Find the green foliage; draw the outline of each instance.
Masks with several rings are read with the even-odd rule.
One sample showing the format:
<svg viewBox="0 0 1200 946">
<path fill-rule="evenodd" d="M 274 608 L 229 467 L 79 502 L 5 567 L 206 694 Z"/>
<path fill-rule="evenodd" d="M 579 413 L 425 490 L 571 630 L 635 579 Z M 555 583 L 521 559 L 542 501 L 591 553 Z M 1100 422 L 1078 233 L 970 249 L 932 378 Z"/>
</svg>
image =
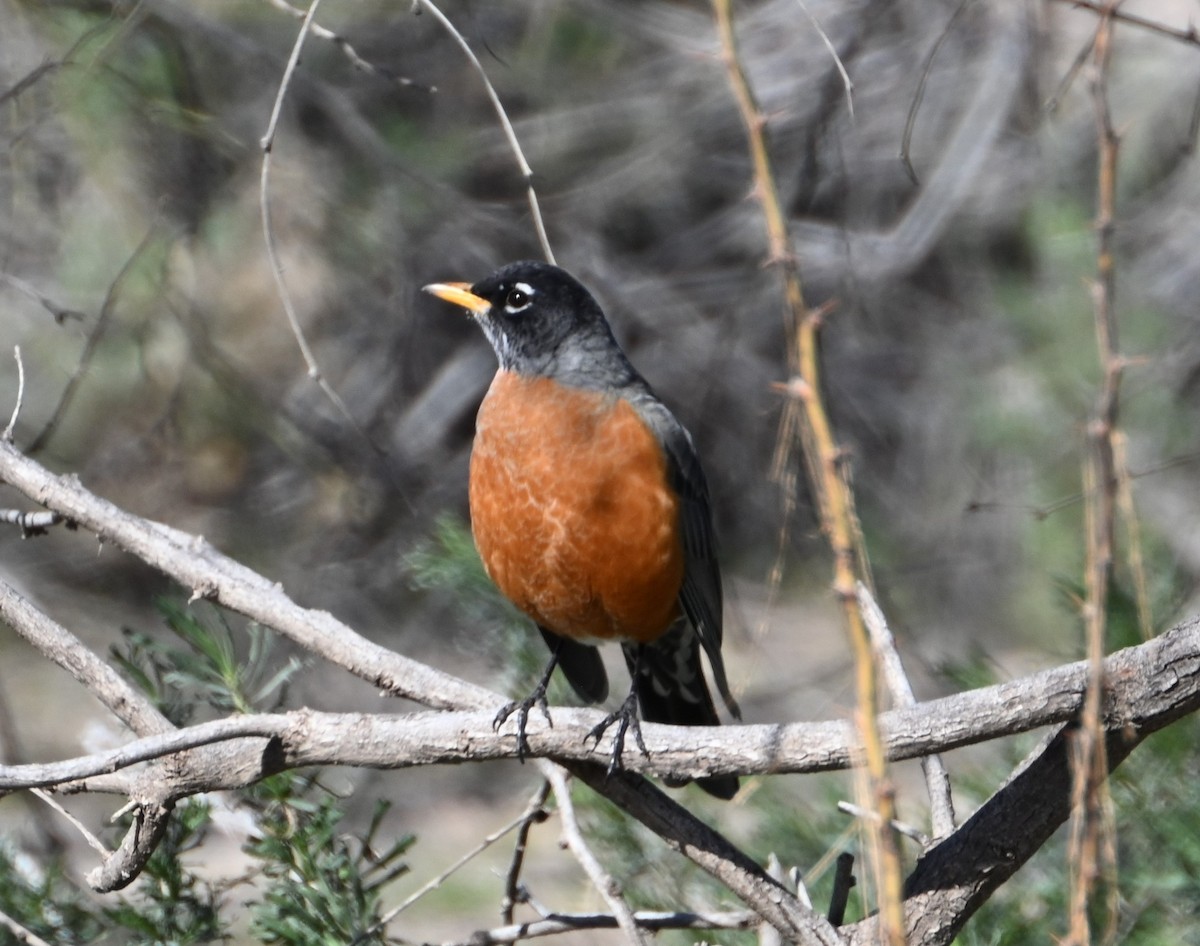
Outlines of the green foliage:
<svg viewBox="0 0 1200 946">
<path fill-rule="evenodd" d="M 0 843 L 0 911 L 46 941 L 66 946 L 94 942 L 102 929 L 102 923 L 79 890 L 67 879 L 57 863 L 44 868 L 4 843 Z M 0 925 L 0 946 L 9 946 L 18 942 L 12 934 Z"/>
<path fill-rule="evenodd" d="M 262 900 L 252 906 L 251 932 L 263 942 L 303 946 L 325 946 L 332 943 L 383 944 L 387 941 L 380 927 L 380 897 L 383 886 L 408 869 L 399 859 L 415 840 L 411 835 L 400 838 L 381 851 L 374 850 L 374 838 L 389 805 L 379 801 L 367 832 L 358 840 L 337 831 L 344 814 L 341 800 L 315 786 L 314 782 L 288 772 L 262 781 L 252 793 L 259 808 L 259 837 L 247 846 L 247 852 L 260 861 L 262 876 L 267 878 Z"/>
<path fill-rule="evenodd" d="M 251 932 L 260 942 L 290 944 L 379 944 L 387 942 L 382 931 L 370 931 L 379 919 L 382 887 L 408 869 L 399 858 L 414 843 L 411 835 L 380 845 L 375 841 L 389 805 L 381 801 L 361 838 L 340 826 L 346 815 L 344 803 L 297 773 L 282 773 L 246 791 L 242 802 L 257 814 L 257 837 L 246 847 L 257 868 L 248 877 L 263 879 L 261 900 L 252 906 Z M 141 946 L 181 946 L 230 940 L 229 917 L 217 886 L 197 876 L 184 857 L 202 844 L 211 821 L 210 805 L 192 798 L 177 805 L 160 844 L 128 894 L 93 900 L 55 865 L 44 867 L 0 843 L 0 910 L 34 934 L 54 944 L 135 943 Z M 295 659 L 273 668 L 271 634 L 257 626 L 245 629 L 246 646 L 235 644 L 235 633 L 221 612 L 203 605 L 201 610 L 165 599 L 159 605 L 174 642 L 126 630 L 124 646 L 113 651 L 119 667 L 178 725 L 205 709 L 223 714 L 255 711 L 283 699 L 287 683 L 301 666 Z M 0 946 L 17 943 L 12 933 L 0 926 Z M 128 815 L 113 836 L 128 829 Z"/>
<path fill-rule="evenodd" d="M 518 612 L 502 595 L 486 574 L 476 550 L 470 530 L 457 516 L 446 514 L 436 521 L 432 535 L 418 544 L 405 558 L 405 564 L 414 585 L 417 589 L 447 591 L 454 594 L 456 607 L 471 621 L 505 623 L 519 621 Z"/>
<path fill-rule="evenodd" d="M 197 705 L 206 705 L 223 714 L 244 713 L 280 705 L 286 697 L 286 685 L 304 664 L 294 656 L 276 668 L 273 651 L 274 637 L 263 627 L 251 623 L 245 630 L 247 649 L 239 654 L 233 631 L 223 614 L 215 608 L 206 608 L 204 618 L 195 609 L 165 598 L 158 604 L 168 626 L 186 647 L 182 649 L 152 636 L 126 629 L 124 648 L 113 648 L 112 657 L 137 686 L 153 699 L 160 710 L 177 726 L 190 719 Z"/>
</svg>

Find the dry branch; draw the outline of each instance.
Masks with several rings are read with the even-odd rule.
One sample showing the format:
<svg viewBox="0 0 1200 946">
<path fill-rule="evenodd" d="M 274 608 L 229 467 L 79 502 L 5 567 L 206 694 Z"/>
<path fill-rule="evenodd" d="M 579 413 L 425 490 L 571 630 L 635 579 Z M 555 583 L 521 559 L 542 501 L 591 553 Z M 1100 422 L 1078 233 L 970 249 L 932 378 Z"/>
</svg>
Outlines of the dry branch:
<svg viewBox="0 0 1200 946">
<path fill-rule="evenodd" d="M 137 263 L 152 244 L 158 232 L 158 226 L 155 222 L 149 228 L 117 273 L 107 290 L 99 312 L 87 336 L 76 366 L 62 391 L 50 417 L 26 449 L 32 454 L 42 449 L 54 434 L 72 402 L 92 362 L 119 300 L 125 283 Z M 59 312 L 54 312 L 56 320 L 62 321 Z M 72 316 L 80 316 L 77 312 L 66 312 Z"/>
<path fill-rule="evenodd" d="M 1072 820 L 1068 851 L 1072 875 L 1067 939 L 1068 946 L 1088 946 L 1091 941 L 1091 903 L 1098 881 L 1109 878 L 1108 925 L 1111 934 L 1117 921 L 1116 888 L 1110 877 L 1115 871 L 1114 825 L 1106 780 L 1105 733 L 1100 714 L 1105 682 L 1103 658 L 1106 649 L 1109 597 L 1116 552 L 1117 483 L 1128 478 L 1128 471 L 1117 468 L 1120 392 L 1123 364 L 1119 354 L 1119 329 L 1114 304 L 1115 280 L 1114 232 L 1118 141 L 1111 119 L 1107 91 L 1113 39 L 1113 13 L 1121 0 L 1112 0 L 1101 16 L 1094 39 L 1090 82 L 1098 139 L 1096 234 L 1096 278 L 1093 288 L 1093 322 L 1102 379 L 1097 406 L 1089 424 L 1083 474 L 1085 506 L 1085 599 L 1082 610 L 1091 675 L 1075 749 L 1072 794 Z"/>
<path fill-rule="evenodd" d="M 496 929 L 475 931 L 468 940 L 441 944 L 443 946 L 500 946 L 528 939 L 596 929 L 616 929 L 618 925 L 615 916 L 604 914 L 557 914 L 531 922 L 510 924 Z M 752 928 L 762 922 L 757 915 L 748 911 L 708 913 L 639 911 L 633 914 L 633 918 L 639 928 L 651 932 L 666 930 L 742 930 Z"/>
<path fill-rule="evenodd" d="M 833 562 L 833 590 L 842 610 L 855 661 L 857 705 L 856 722 L 862 736 L 861 745 L 869 803 L 880 818 L 868 828 L 872 858 L 869 864 L 878 872 L 879 908 L 884 918 L 884 939 L 892 946 L 902 946 L 901 865 L 895 840 L 887 826 L 895 817 L 894 789 L 888 778 L 877 720 L 878 696 L 875 658 L 854 590 L 860 579 L 870 581 L 849 475 L 824 402 L 817 339 L 824 311 L 808 307 L 777 183 L 766 132 L 767 116 L 762 112 L 741 61 L 730 0 L 712 0 L 724 65 L 746 132 L 747 145 L 753 168 L 753 188 L 762 209 L 768 244 L 767 262 L 779 268 L 785 303 L 789 367 L 797 395 L 788 400 L 779 429 L 775 468 L 786 475 L 789 492 L 794 486 L 791 470 L 797 446 L 808 472 L 810 490 L 815 497 L 821 529 L 827 539 Z"/>
<path fill-rule="evenodd" d="M 193 589 L 267 625 L 376 685 L 457 711 L 407 714 L 328 714 L 309 710 L 204 723 L 186 730 L 150 733 L 111 753 L 50 765 L 0 768 L 4 788 L 68 779 L 72 790 L 124 791 L 137 803 L 135 828 L 92 880 L 106 890 L 128 881 L 155 845 L 176 800 L 190 794 L 243 785 L 282 767 L 333 764 L 384 767 L 514 757 L 512 735 L 492 732 L 491 718 L 500 696 L 371 644 L 329 614 L 300 608 L 274 585 L 188 534 L 131 515 L 87 492 L 74 477 L 56 477 L 9 446 L 0 444 L 0 478 L 52 510 L 130 551 Z M 1069 812 L 1067 750 L 1088 682 L 1089 664 L 1080 661 L 1017 680 L 884 713 L 878 718 L 885 751 L 891 759 L 915 757 L 1046 725 L 1068 723 L 1049 746 L 964 825 L 926 854 L 906 886 L 905 923 L 911 942 L 946 943 L 976 907 L 1043 843 Z M 711 873 L 790 940 L 831 945 L 843 942 L 833 928 L 738 849 L 636 773 L 693 777 L 706 774 L 803 772 L 848 767 L 859 757 L 857 729 L 848 721 L 703 728 L 643 726 L 650 756 L 627 755 L 628 771 L 605 778 L 606 755 L 583 741 L 599 712 L 555 707 L 553 730 L 535 717 L 528 728 L 532 754 L 553 759 L 654 831 L 666 844 Z M 1112 654 L 1104 661 L 1105 690 L 1102 708 L 1110 767 L 1119 763 L 1144 736 L 1200 707 L 1200 618 L 1144 644 Z M 46 617 L 8 592 L 2 599 L 6 621 L 23 627 Z M 189 751 L 142 770 L 101 773 L 188 747 Z M 71 671 L 91 687 L 105 672 L 85 660 Z M 854 942 L 869 942 L 871 920 L 842 930 Z"/>
<path fill-rule="evenodd" d="M 567 778 L 560 767 L 543 763 L 540 767 L 546 780 L 552 785 L 560 816 L 564 845 L 572 853 L 612 912 L 618 926 L 631 946 L 648 946 L 649 941 L 639 927 L 619 885 L 599 862 L 580 830 Z"/>
<path fill-rule="evenodd" d="M 0 791 L 78 781 L 188 749 L 231 740 L 247 740 L 237 751 L 251 755 L 226 771 L 229 758 L 218 759 L 176 787 L 191 792 L 243 786 L 253 757 L 262 765 L 263 740 L 275 742 L 271 764 L 283 767 L 335 765 L 388 768 L 516 758 L 515 740 L 508 731 L 491 731 L 492 710 L 400 714 L 328 713 L 305 709 L 284 713 L 232 717 L 142 737 L 119 748 L 59 762 L 0 767 Z M 1077 719 L 1090 676 L 1089 662 L 1081 661 L 1010 681 L 886 712 L 879 717 L 886 752 L 892 760 L 916 758 Z M 648 755 L 630 752 L 625 759 L 626 770 L 679 779 L 721 774 L 795 774 L 846 769 L 855 763 L 858 750 L 854 728 L 845 720 L 704 728 L 643 724 Z M 1200 619 L 1193 619 L 1150 641 L 1112 654 L 1103 662 L 1107 686 L 1101 715 L 1106 730 L 1152 731 L 1200 707 Z M 531 756 L 576 765 L 606 765 L 608 753 L 582 738 L 601 716 L 597 710 L 553 707 L 553 728 L 532 715 L 527 726 Z M 16 626 L 22 616 L 10 603 L 11 591 L 0 597 L 0 614 Z"/>
<path fill-rule="evenodd" d="M 909 681 L 893 636 L 882 611 L 868 587 L 860 582 L 857 587 L 859 606 L 879 660 L 881 673 L 897 707 L 908 707 L 916 704 L 916 698 Z M 939 754 L 930 754 L 920 759 L 930 801 L 930 819 L 933 838 L 947 837 L 955 829 L 955 818 L 949 776 Z"/>
<path fill-rule="evenodd" d="M 1111 3 L 1102 3 L 1095 0 L 1060 0 L 1060 2 L 1073 8 L 1085 10 L 1098 14 L 1107 19 L 1118 20 L 1160 35 L 1194 46 L 1200 46 L 1200 33 L 1194 25 L 1190 25 L 1185 28 L 1178 28 L 1141 16 L 1114 8 Z"/>
</svg>

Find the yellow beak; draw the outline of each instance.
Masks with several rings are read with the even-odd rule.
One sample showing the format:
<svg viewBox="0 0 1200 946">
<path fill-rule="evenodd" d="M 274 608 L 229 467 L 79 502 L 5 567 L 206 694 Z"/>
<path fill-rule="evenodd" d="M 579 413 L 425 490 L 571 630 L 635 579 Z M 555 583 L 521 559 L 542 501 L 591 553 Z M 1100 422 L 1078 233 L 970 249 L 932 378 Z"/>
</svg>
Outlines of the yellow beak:
<svg viewBox="0 0 1200 946">
<path fill-rule="evenodd" d="M 469 310 L 476 315 L 486 314 L 492 307 L 490 302 L 470 291 L 470 284 L 457 282 L 455 283 L 435 283 L 424 286 L 422 290 L 444 300 L 460 306 Z"/>
</svg>

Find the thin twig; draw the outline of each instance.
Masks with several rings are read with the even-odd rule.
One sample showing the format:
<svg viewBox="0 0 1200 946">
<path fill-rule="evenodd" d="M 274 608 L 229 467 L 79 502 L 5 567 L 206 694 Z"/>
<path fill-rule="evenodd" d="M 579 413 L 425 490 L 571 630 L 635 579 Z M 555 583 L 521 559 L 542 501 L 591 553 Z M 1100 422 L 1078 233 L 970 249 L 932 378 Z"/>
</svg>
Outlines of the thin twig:
<svg viewBox="0 0 1200 946">
<path fill-rule="evenodd" d="M 442 872 L 427 882 L 398 905 L 385 913 L 373 926 L 366 930 L 358 939 L 364 939 L 381 929 L 402 912 L 430 892 L 438 888 L 459 870 L 498 841 L 514 830 L 530 824 L 540 811 L 544 816 L 543 806 L 548 795 L 549 786 L 544 782 L 522 813 L 500 828 L 485 837 L 474 847 L 468 851 Z"/>
<path fill-rule="evenodd" d="M 894 637 L 876 600 L 867 586 L 860 581 L 857 586 L 858 603 L 880 663 L 882 675 L 892 695 L 894 704 L 900 707 L 914 706 L 917 702 L 898 651 Z M 930 801 L 930 817 L 933 836 L 936 840 L 950 835 L 956 826 L 949 776 L 940 755 L 930 755 L 920 760 Z"/>
<path fill-rule="evenodd" d="M 48 942 L 35 934 L 4 912 L 0 911 L 0 925 L 7 928 L 17 942 L 32 946 L 51 946 Z"/>
<path fill-rule="evenodd" d="M 1133 582 L 1139 629 L 1143 640 L 1149 640 L 1153 635 L 1154 621 L 1143 554 L 1140 525 L 1133 493 L 1133 478 L 1128 465 L 1127 438 L 1122 430 L 1113 432 L 1112 440 L 1115 470 L 1117 478 L 1117 502 L 1125 529 L 1128 548 L 1127 561 Z"/>
<path fill-rule="evenodd" d="M 853 95 L 854 87 L 851 79 L 840 56 L 826 32 L 807 4 L 804 0 L 797 0 L 798 4 L 809 19 L 828 51 L 841 77 L 846 99 L 849 116 L 853 120 L 855 116 Z"/>
<path fill-rule="evenodd" d="M 548 237 L 533 182 L 533 171 L 525 157 L 514 129 L 500 100 L 481 63 L 466 40 L 453 24 L 431 0 L 414 0 L 428 10 L 451 36 L 466 56 L 478 74 L 499 121 L 527 188 L 527 197 L 534 225 L 545 260 L 553 265 L 556 261 Z"/>
<path fill-rule="evenodd" d="M 950 34 L 953 26 L 960 15 L 966 8 L 971 0 L 961 0 L 932 47 L 926 58 L 920 73 L 918 84 L 908 111 L 902 138 L 899 157 L 905 170 L 913 185 L 919 185 L 920 181 L 911 160 L 910 153 L 911 140 L 916 118 L 923 100 L 926 84 L 932 69 L 933 62 L 941 47 Z"/>
<path fill-rule="evenodd" d="M 309 27 L 310 32 L 315 36 L 331 43 L 339 49 L 356 69 L 400 86 L 416 88 L 432 93 L 437 91 L 436 87 L 419 83 L 412 79 L 398 74 L 386 68 L 370 62 L 361 56 L 350 42 L 343 36 L 313 21 Z M 285 0 L 266 0 L 271 6 L 302 21 L 306 16 L 306 11 L 289 3 Z"/>
<path fill-rule="evenodd" d="M 32 788 L 30 792 L 63 817 L 78 830 L 90 847 L 103 857 L 107 857 L 112 853 L 83 823 L 68 811 L 48 792 L 40 788 Z"/>
<path fill-rule="evenodd" d="M 279 86 L 266 131 L 260 142 L 263 155 L 260 179 L 260 212 L 265 245 L 270 268 L 288 323 L 305 363 L 309 379 L 314 382 L 360 437 L 378 451 L 379 447 L 355 419 L 344 401 L 324 376 L 300 324 L 298 315 L 285 282 L 283 268 L 277 249 L 270 208 L 270 182 L 273 148 L 283 105 L 314 17 L 321 0 L 312 0 L 294 43 Z"/>
<path fill-rule="evenodd" d="M 554 913 L 552 916 L 532 922 L 508 925 L 494 929 L 477 931 L 466 940 L 445 943 L 441 946 L 502 946 L 527 939 L 590 930 L 619 928 L 616 917 L 609 914 L 574 914 Z M 638 911 L 632 916 L 639 927 L 652 932 L 664 930 L 741 930 L 750 929 L 761 924 L 761 918 L 753 911 L 736 911 L 717 913 Z"/>
<path fill-rule="evenodd" d="M 1084 494 L 1080 491 L 1045 504 L 1039 505 L 1021 502 L 1002 500 L 972 500 L 966 504 L 964 511 L 970 513 L 1003 510 L 1016 510 L 1028 513 L 1040 522 L 1064 510 L 1080 503 L 1084 500 Z M 1136 481 L 1146 477 L 1155 476 L 1181 467 L 1200 463 L 1200 452 L 1191 452 L 1171 457 L 1140 470 L 1128 472 L 1129 481 Z M 1119 488 L 1119 482 L 1113 485 Z"/>
<path fill-rule="evenodd" d="M 544 777 L 552 784 L 560 815 L 563 835 L 566 844 L 608 906 L 629 943 L 635 946 L 648 946 L 648 941 L 625 900 L 616 881 L 607 872 L 595 857 L 580 830 L 566 775 L 560 767 L 552 763 L 542 762 L 539 767 Z"/>
<path fill-rule="evenodd" d="M 1099 14 L 1104 18 L 1123 22 L 1195 46 L 1200 46 L 1200 33 L 1194 25 L 1190 25 L 1186 28 L 1171 27 L 1138 15 L 1115 9 L 1112 4 L 1106 4 L 1093 0 L 1059 0 L 1071 7 L 1090 11 Z"/>
<path fill-rule="evenodd" d="M 149 228 L 122 266 L 109 286 L 94 325 L 88 334 L 76 367 L 63 390 L 52 414 L 40 431 L 25 450 L 27 454 L 37 454 L 53 435 L 75 396 L 111 318 L 125 281 L 140 258 L 150 245 L 158 230 L 157 220 Z"/>
<path fill-rule="evenodd" d="M 1091 941 L 1090 902 L 1098 880 L 1108 880 L 1108 927 L 1115 930 L 1117 903 L 1114 860 L 1110 859 L 1112 823 L 1106 816 L 1107 766 L 1103 712 L 1108 601 L 1115 554 L 1115 526 L 1119 475 L 1116 466 L 1115 437 L 1118 423 L 1120 383 L 1123 365 L 1119 355 L 1118 328 L 1114 307 L 1115 269 L 1113 239 L 1118 142 L 1108 105 L 1107 86 L 1113 39 L 1113 13 L 1121 0 L 1113 0 L 1105 8 L 1095 36 L 1090 84 L 1096 120 L 1098 145 L 1096 234 L 1096 278 L 1093 288 L 1094 329 L 1102 378 L 1096 413 L 1088 425 L 1087 452 L 1083 465 L 1086 557 L 1084 620 L 1090 682 L 1073 748 L 1072 821 L 1067 854 L 1072 870 L 1067 933 L 1064 942 L 1070 946 L 1087 946 Z"/>
<path fill-rule="evenodd" d="M 8 273 L 0 272 L 0 281 L 8 285 L 13 289 L 35 302 L 51 314 L 57 324 L 62 325 L 69 319 L 84 321 L 88 317 L 83 313 L 61 305 L 37 289 L 33 285 L 22 279 Z"/>
<path fill-rule="evenodd" d="M 834 561 L 833 588 L 842 610 L 855 656 L 857 704 L 856 721 L 862 740 L 871 802 L 884 826 L 894 818 L 894 790 L 889 780 L 877 722 L 877 688 L 874 656 L 854 592 L 858 579 L 868 580 L 865 550 L 855 539 L 862 533 L 855 523 L 854 500 L 845 468 L 845 455 L 836 442 L 822 398 L 817 336 L 826 309 L 810 310 L 805 301 L 800 274 L 779 195 L 766 136 L 767 119 L 759 107 L 739 57 L 730 0 L 713 0 L 724 65 L 745 129 L 753 169 L 755 193 L 762 208 L 768 241 L 768 263 L 780 267 L 786 303 L 789 365 L 795 377 L 796 396 L 787 398 L 780 430 L 798 431 L 812 490 Z M 878 826 L 869 826 L 873 847 L 879 854 L 873 866 L 879 871 L 880 906 L 885 941 L 892 946 L 901 946 L 904 940 L 901 863 L 892 833 Z M 790 467 L 794 438 L 777 450 L 780 468 Z"/>
<path fill-rule="evenodd" d="M 889 824 L 891 829 L 901 835 L 908 838 L 924 848 L 930 845 L 931 839 L 926 833 L 914 826 L 894 818 Z M 877 813 L 861 806 L 844 800 L 838 800 L 837 805 L 838 810 L 855 818 L 877 822 L 879 817 Z"/>
<path fill-rule="evenodd" d="M 1051 97 L 1044 103 L 1043 108 L 1048 114 L 1056 111 L 1079 73 L 1093 53 L 1095 42 L 1095 33 L 1081 48 L 1064 74 Z"/>
<path fill-rule="evenodd" d="M 535 824 L 543 822 L 548 816 L 545 806 L 551 787 L 547 780 L 543 780 L 535 792 L 520 819 L 511 860 L 505 876 L 505 883 L 501 906 L 501 919 L 506 924 L 512 924 L 515 907 L 520 899 L 520 877 L 530 832 Z"/>
<path fill-rule="evenodd" d="M 14 430 L 23 404 L 25 389 L 25 371 L 20 346 L 16 345 L 14 349 L 14 356 L 17 367 L 18 377 L 17 396 L 9 422 L 1 436 L 4 441 L 11 444 L 14 439 Z"/>
</svg>

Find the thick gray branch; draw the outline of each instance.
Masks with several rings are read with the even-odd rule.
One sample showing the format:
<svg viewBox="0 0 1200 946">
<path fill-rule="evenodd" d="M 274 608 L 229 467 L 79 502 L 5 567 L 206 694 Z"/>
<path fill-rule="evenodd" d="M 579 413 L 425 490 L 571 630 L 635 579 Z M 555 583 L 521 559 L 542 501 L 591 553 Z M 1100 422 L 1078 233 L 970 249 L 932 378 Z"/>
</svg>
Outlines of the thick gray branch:
<svg viewBox="0 0 1200 946">
<path fill-rule="evenodd" d="M 8 584 L 0 580 L 0 618 L 48 658 L 80 680 L 96 698 L 134 732 L 143 736 L 166 732 L 174 728 L 149 700 L 88 648 L 73 634 L 46 616 Z"/>
<path fill-rule="evenodd" d="M 273 768 L 332 765 L 389 768 L 513 758 L 517 751 L 511 729 L 493 732 L 491 712 L 472 711 L 389 714 L 330 713 L 300 710 L 284 714 L 235 717 L 144 738 L 114 750 L 60 763 L 0 767 L 0 790 L 59 784 L 103 774 L 184 749 L 253 736 L 274 740 Z M 642 728 L 649 755 L 631 750 L 624 759 L 627 770 L 677 778 L 719 774 L 803 773 L 848 768 L 858 751 L 854 726 L 841 720 L 824 722 L 711 727 L 674 727 L 644 722 Z M 893 759 L 913 758 L 1073 719 L 1080 708 L 1089 670 L 1083 661 L 1016 680 L 890 711 L 879 717 L 886 750 Z M 1106 659 L 1105 726 L 1112 731 L 1152 731 L 1200 707 L 1200 619 L 1190 620 L 1146 643 L 1114 653 Z M 565 763 L 603 764 L 609 749 L 584 738 L 601 716 L 597 710 L 553 707 L 553 728 L 537 715 L 528 719 L 529 754 Z M 217 768 L 198 772 L 192 791 L 234 787 Z M 243 760 L 236 777 L 244 778 L 248 770 Z M 261 742 L 245 752 L 263 753 Z"/>
<path fill-rule="evenodd" d="M 497 707 L 502 701 L 496 694 L 374 644 L 328 613 L 303 608 L 290 599 L 278 583 L 274 583 L 217 551 L 203 539 L 162 524 L 135 516 L 86 490 L 75 476 L 56 476 L 9 445 L 0 442 L 0 478 L 35 501 L 154 566 L 199 597 L 208 598 L 277 630 L 297 644 L 391 693 L 440 709 Z"/>
</svg>

